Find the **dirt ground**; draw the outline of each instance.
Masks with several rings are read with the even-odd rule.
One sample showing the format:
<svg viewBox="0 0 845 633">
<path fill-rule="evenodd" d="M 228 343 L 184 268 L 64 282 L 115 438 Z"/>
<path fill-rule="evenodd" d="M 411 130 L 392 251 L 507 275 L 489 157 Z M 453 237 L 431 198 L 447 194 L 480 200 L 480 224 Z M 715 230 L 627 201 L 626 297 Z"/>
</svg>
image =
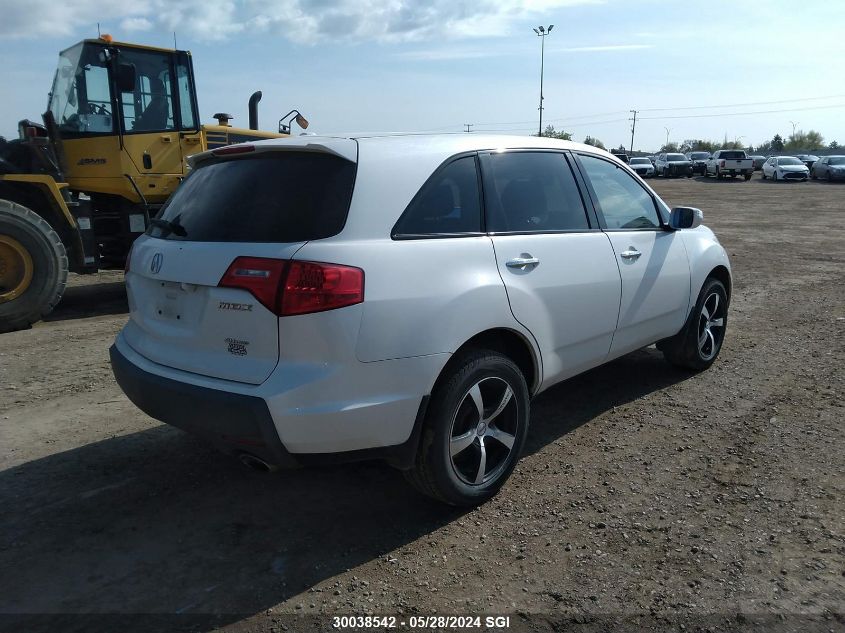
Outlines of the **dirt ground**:
<svg viewBox="0 0 845 633">
<path fill-rule="evenodd" d="M 694 376 L 672 369 L 652 347 L 552 388 L 533 402 L 529 445 L 515 473 L 498 497 L 472 512 L 449 509 L 423 499 L 406 486 L 400 474 L 379 463 L 257 474 L 177 430 L 161 425 L 135 409 L 114 384 L 107 349 L 128 316 L 121 273 L 74 278 L 57 312 L 30 330 L 0 336 L 0 614 L 2 630 L 198 630 L 259 631 L 331 629 L 331 614 L 511 615 L 510 630 L 563 630 L 562 625 L 655 629 L 688 621 L 687 630 L 843 630 L 845 606 L 845 383 L 845 185 L 773 183 L 754 178 L 751 182 L 692 179 L 651 182 L 669 204 L 699 206 L 731 255 L 735 282 L 727 338 L 719 360 L 711 370 Z"/>
</svg>

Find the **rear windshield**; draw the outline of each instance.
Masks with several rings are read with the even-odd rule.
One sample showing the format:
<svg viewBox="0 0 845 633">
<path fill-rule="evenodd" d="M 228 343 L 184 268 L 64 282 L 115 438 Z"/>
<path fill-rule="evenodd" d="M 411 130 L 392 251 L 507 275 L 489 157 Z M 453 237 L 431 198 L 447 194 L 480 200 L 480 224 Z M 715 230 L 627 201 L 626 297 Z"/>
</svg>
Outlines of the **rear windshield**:
<svg viewBox="0 0 845 633">
<path fill-rule="evenodd" d="M 651 165 L 650 161 L 646 158 L 633 158 L 630 160 L 630 164 L 644 164 Z"/>
<path fill-rule="evenodd" d="M 355 164 L 332 155 L 301 152 L 268 152 L 253 156 L 208 163 L 195 169 L 171 197 L 157 216 L 162 220 L 150 227 L 148 234 L 154 237 L 188 241 L 227 242 L 296 242 L 326 238 L 338 234 L 345 224 L 355 177 Z"/>
<path fill-rule="evenodd" d="M 719 157 L 722 159 L 727 159 L 731 160 L 736 159 L 745 159 L 746 155 L 744 151 L 722 151 Z"/>
<path fill-rule="evenodd" d="M 691 159 L 695 160 L 706 159 L 710 157 L 710 154 L 706 152 L 694 152 L 690 154 Z"/>
</svg>

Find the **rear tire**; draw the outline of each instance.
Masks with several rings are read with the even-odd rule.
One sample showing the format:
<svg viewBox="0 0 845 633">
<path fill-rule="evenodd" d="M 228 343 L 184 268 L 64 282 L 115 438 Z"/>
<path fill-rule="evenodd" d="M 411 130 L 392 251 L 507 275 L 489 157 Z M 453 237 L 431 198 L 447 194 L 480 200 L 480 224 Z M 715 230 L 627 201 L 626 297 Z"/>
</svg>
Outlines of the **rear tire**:
<svg viewBox="0 0 845 633">
<path fill-rule="evenodd" d="M 725 287 L 719 280 L 710 277 L 704 283 L 695 306 L 680 332 L 674 336 L 658 343 L 658 349 L 662 351 L 667 361 L 678 367 L 695 371 L 702 371 L 708 368 L 714 363 L 720 352 L 726 330 L 729 303 Z"/>
<path fill-rule="evenodd" d="M 405 472 L 406 479 L 423 494 L 450 505 L 469 506 L 480 504 L 494 496 L 512 473 L 524 445 L 529 423 L 530 395 L 523 374 L 509 358 L 490 350 L 474 350 L 453 360 L 433 391 L 414 468 Z"/>
<path fill-rule="evenodd" d="M 5 200 L 0 200 L 0 333 L 13 331 L 27 328 L 51 312 L 62 297 L 66 284 L 68 271 L 68 258 L 60 237 L 44 219 L 27 207 Z"/>
</svg>

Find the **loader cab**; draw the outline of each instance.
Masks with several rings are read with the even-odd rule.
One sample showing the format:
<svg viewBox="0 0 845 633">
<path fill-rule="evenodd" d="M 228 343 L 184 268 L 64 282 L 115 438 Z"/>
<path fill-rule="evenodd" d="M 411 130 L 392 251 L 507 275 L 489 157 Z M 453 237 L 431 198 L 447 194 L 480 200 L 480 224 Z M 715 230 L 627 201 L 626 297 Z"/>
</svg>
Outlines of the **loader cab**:
<svg viewBox="0 0 845 633">
<path fill-rule="evenodd" d="M 71 189 L 83 192 L 97 192 L 101 196 L 109 195 L 136 203 L 161 204 L 172 192 L 186 172 L 185 157 L 200 148 L 200 130 L 192 64 L 189 52 L 120 43 L 100 39 L 83 41 L 61 52 L 48 104 L 48 113 L 54 121 L 52 132 L 54 142 L 61 145 L 59 154 L 64 157 L 64 171 Z"/>
<path fill-rule="evenodd" d="M 102 135 L 128 135 L 153 132 L 194 131 L 198 129 L 196 94 L 190 56 L 187 52 L 106 42 L 101 40 L 86 40 L 61 52 L 48 106 L 63 140 Z"/>
</svg>

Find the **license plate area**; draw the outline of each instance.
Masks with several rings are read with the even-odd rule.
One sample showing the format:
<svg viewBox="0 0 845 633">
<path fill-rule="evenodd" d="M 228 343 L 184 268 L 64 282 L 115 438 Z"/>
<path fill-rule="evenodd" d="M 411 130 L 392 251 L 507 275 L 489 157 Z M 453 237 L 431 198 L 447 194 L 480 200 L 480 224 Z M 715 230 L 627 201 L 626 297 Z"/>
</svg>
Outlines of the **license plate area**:
<svg viewBox="0 0 845 633">
<path fill-rule="evenodd" d="M 176 322 L 180 323 L 185 321 L 187 305 L 191 297 L 197 291 L 197 286 L 193 284 L 189 284 L 181 282 L 160 281 L 156 301 L 154 307 L 154 316 L 158 319 L 170 322 Z"/>
</svg>

